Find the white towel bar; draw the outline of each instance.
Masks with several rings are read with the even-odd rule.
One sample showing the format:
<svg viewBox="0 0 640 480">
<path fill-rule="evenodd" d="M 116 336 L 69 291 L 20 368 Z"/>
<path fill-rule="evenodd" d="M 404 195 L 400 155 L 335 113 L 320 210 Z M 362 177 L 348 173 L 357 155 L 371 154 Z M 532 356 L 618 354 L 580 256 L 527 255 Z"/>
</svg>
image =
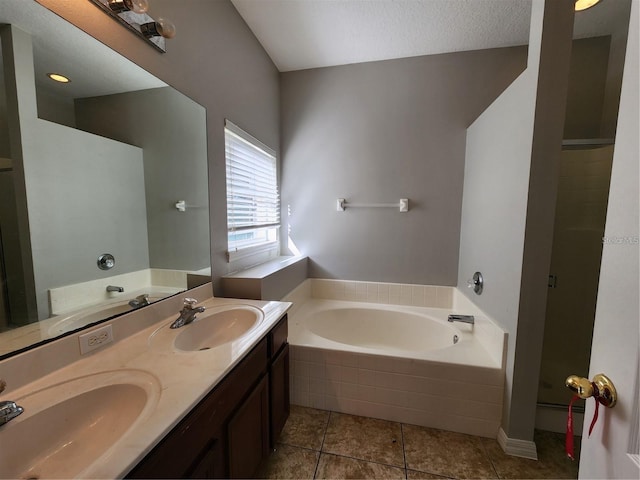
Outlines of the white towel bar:
<svg viewBox="0 0 640 480">
<path fill-rule="evenodd" d="M 405 198 L 400 199 L 398 203 L 349 203 L 343 198 L 338 198 L 336 207 L 338 211 L 343 211 L 347 208 L 398 208 L 400 212 L 408 212 L 409 208 L 409 200 Z"/>
</svg>

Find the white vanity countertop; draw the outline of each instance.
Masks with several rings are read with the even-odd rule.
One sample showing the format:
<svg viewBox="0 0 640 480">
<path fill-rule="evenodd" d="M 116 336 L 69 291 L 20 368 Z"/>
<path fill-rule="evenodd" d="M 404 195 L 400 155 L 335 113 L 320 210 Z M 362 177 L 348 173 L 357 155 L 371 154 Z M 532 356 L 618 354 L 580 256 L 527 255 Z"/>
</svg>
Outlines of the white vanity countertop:
<svg viewBox="0 0 640 480">
<path fill-rule="evenodd" d="M 185 352 L 174 349 L 169 344 L 165 350 L 156 343 L 151 347 L 150 337 L 160 328 L 167 328 L 178 317 L 176 313 L 128 337 L 83 356 L 77 361 L 10 392 L 11 399 L 17 401 L 28 393 L 45 389 L 78 377 L 93 376 L 101 372 L 118 371 L 127 371 L 143 371 L 152 380 L 153 388 L 157 393 L 157 403 L 144 418 L 134 421 L 128 432 L 85 470 L 77 476 L 83 478 L 120 478 L 127 474 L 194 407 L 224 378 L 265 335 L 290 308 L 292 303 L 218 298 L 210 298 L 198 304 L 208 309 L 231 304 L 255 306 L 264 312 L 264 320 L 234 342 L 204 351 Z M 10 434 L 11 423 L 21 421 L 18 417 L 3 428 L 4 433 Z M 55 391 L 52 387 L 51 404 L 60 402 L 61 398 L 53 398 Z M 46 471 L 40 472 L 30 472 L 43 478 L 49 476 Z M 190 325 L 174 330 L 178 334 Z"/>
</svg>

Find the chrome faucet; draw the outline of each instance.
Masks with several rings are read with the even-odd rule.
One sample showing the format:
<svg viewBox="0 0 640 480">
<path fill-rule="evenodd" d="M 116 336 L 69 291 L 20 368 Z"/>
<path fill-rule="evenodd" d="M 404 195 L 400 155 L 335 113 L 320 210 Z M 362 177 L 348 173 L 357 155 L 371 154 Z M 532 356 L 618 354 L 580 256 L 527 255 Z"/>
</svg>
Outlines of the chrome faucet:
<svg viewBox="0 0 640 480">
<path fill-rule="evenodd" d="M 0 401 L 0 426 L 5 424 L 25 411 L 24 409 L 12 401 Z M 0 379 L 0 394 L 6 387 L 6 382 Z"/>
<path fill-rule="evenodd" d="M 473 325 L 475 321 L 474 316 L 472 315 L 466 315 L 452 314 L 448 316 L 448 320 L 449 322 L 453 322 L 455 321 L 469 324 Z"/>
<path fill-rule="evenodd" d="M 180 316 L 171 324 L 170 328 L 174 329 L 179 328 L 192 322 L 196 319 L 196 314 L 204 312 L 205 307 L 201 306 L 196 306 L 198 300 L 191 298 L 185 298 L 183 308 L 180 312 Z"/>
<path fill-rule="evenodd" d="M 134 309 L 136 309 L 150 304 L 149 299 L 148 301 L 149 295 L 147 294 L 142 294 L 133 299 L 128 302 L 128 305 Z"/>
<path fill-rule="evenodd" d="M 116 286 L 110 285 L 106 287 L 106 291 L 109 292 L 124 292 L 124 288 L 119 286 Z"/>
</svg>

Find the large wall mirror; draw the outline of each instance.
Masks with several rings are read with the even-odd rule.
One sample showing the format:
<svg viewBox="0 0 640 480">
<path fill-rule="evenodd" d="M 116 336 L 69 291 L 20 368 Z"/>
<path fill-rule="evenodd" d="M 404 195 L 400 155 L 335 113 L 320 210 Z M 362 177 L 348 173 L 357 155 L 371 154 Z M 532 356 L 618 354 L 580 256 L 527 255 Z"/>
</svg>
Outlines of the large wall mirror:
<svg viewBox="0 0 640 480">
<path fill-rule="evenodd" d="M 210 260 L 206 126 L 205 109 L 33 0 L 3 0 L 0 15 L 2 68 L 0 72 L 0 358 L 147 304 L 210 280 Z M 68 83 L 57 83 L 47 76 L 54 72 L 70 78 Z"/>
</svg>

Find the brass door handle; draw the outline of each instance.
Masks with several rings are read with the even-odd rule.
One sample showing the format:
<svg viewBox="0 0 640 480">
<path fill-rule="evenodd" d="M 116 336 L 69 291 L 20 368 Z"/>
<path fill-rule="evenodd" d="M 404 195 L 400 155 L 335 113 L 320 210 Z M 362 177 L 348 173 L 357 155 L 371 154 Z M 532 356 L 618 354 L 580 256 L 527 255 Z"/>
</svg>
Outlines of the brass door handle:
<svg viewBox="0 0 640 480">
<path fill-rule="evenodd" d="M 581 398 L 586 399 L 594 396 L 598 402 L 607 407 L 611 408 L 616 405 L 617 397 L 617 393 L 613 384 L 609 378 L 603 374 L 596 374 L 591 382 L 586 378 L 573 375 L 569 376 L 566 380 L 565 385 Z"/>
</svg>

